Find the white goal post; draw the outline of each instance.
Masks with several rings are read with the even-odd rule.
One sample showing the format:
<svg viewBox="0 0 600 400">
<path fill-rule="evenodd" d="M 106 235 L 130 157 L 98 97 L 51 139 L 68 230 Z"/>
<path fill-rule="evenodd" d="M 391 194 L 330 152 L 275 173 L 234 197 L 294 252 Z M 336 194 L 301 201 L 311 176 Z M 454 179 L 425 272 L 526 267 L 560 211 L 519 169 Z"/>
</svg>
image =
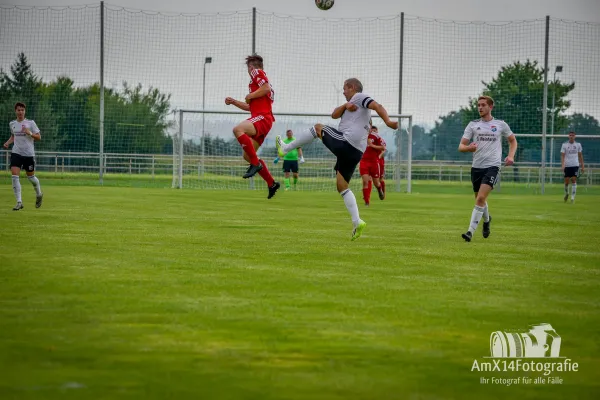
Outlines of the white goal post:
<svg viewBox="0 0 600 400">
<path fill-rule="evenodd" d="M 173 175 L 172 188 L 232 189 L 253 189 L 262 187 L 262 182 L 258 176 L 248 180 L 241 179 L 247 165 L 241 156 L 241 149 L 232 133 L 233 127 L 251 115 L 247 111 L 202 110 L 178 109 L 173 139 Z M 389 189 L 411 191 L 412 148 L 408 144 L 412 142 L 412 115 L 402 114 L 389 114 L 390 118 L 399 121 L 399 130 L 395 131 L 388 128 L 377 114 L 373 114 L 373 124 L 379 128 L 379 133 L 387 143 L 386 160 L 386 172 Z M 271 131 L 258 152 L 259 156 L 264 160 L 276 180 L 283 180 L 282 163 L 274 164 L 276 156 L 275 136 L 280 135 L 284 137 L 287 129 L 297 131 L 318 123 L 337 127 L 339 120 L 333 120 L 330 114 L 320 113 L 280 112 L 274 114 L 276 120 Z M 300 166 L 298 190 L 308 190 L 331 191 L 336 189 L 332 179 L 336 176 L 332 169 L 336 158 L 321 144 L 316 141 L 303 148 L 305 163 Z M 357 168 L 350 187 L 358 189 L 362 187 Z M 402 179 L 406 179 L 405 188 L 400 187 Z"/>
</svg>

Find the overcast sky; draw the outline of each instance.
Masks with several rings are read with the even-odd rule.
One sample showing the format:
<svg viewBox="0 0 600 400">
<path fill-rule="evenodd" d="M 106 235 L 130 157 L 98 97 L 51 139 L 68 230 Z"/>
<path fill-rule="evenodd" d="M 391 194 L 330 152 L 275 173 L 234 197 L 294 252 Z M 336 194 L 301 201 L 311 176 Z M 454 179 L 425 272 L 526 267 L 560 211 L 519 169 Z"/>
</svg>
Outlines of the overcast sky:
<svg viewBox="0 0 600 400">
<path fill-rule="evenodd" d="M 600 0 L 490 0 L 486 1 L 476 0 L 421 0 L 417 1 L 395 0 L 338 0 L 332 9 L 325 12 L 316 8 L 313 0 L 170 0 L 113 0 L 105 2 L 108 4 L 141 9 L 174 12 L 199 13 L 225 11 L 236 11 L 249 9 L 253 6 L 266 11 L 314 17 L 345 18 L 367 17 L 393 15 L 402 12 L 411 15 L 426 17 L 457 20 L 501 21 L 539 18 L 548 15 L 553 17 L 583 21 L 600 22 Z M 51 5 L 55 6 L 89 4 L 99 2 L 86 0 L 0 0 L 0 4 L 41 5 Z"/>
</svg>

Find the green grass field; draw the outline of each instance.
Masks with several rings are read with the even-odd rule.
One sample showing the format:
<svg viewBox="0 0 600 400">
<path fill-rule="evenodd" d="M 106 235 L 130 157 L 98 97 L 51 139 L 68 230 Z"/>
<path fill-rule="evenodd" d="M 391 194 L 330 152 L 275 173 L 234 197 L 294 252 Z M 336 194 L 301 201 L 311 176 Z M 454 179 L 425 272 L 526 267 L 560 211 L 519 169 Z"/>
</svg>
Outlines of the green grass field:
<svg viewBox="0 0 600 400">
<path fill-rule="evenodd" d="M 35 210 L 32 186 L 22 177 L 25 210 L 13 213 L 14 198 L 7 178 L 0 187 L 0 303 L 0 399 L 314 399 L 597 399 L 600 392 L 600 195 L 581 190 L 575 204 L 563 204 L 561 194 L 541 196 L 494 193 L 489 203 L 494 220 L 490 239 L 484 240 L 479 229 L 472 243 L 463 242 L 460 235 L 467 227 L 474 201 L 467 187 L 438 194 L 422 190 L 410 195 L 390 193 L 384 202 L 374 199 L 371 208 L 359 207 L 368 228 L 358 241 L 350 242 L 351 222 L 342 201 L 337 193 L 283 192 L 267 202 L 266 191 L 216 191 L 46 185 L 44 206 Z M 514 385 L 480 384 L 480 378 L 538 376 L 542 373 L 471 372 L 472 363 L 490 355 L 490 334 L 495 331 L 524 328 L 539 322 L 550 322 L 562 338 L 561 355 L 579 363 L 579 372 L 552 373 L 564 379 L 561 385 Z"/>
</svg>

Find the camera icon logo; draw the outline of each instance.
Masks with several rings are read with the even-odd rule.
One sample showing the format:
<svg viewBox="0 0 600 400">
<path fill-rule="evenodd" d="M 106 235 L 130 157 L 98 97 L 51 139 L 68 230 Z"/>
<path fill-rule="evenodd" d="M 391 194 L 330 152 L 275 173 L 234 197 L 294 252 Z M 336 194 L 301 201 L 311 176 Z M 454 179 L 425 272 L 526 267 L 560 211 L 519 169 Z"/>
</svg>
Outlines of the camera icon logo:
<svg viewBox="0 0 600 400">
<path fill-rule="evenodd" d="M 493 332 L 490 337 L 490 345 L 491 357 L 496 358 L 558 358 L 560 353 L 561 339 L 551 324 L 545 323 L 531 325 L 528 330 L 514 332 L 502 331 Z"/>
</svg>

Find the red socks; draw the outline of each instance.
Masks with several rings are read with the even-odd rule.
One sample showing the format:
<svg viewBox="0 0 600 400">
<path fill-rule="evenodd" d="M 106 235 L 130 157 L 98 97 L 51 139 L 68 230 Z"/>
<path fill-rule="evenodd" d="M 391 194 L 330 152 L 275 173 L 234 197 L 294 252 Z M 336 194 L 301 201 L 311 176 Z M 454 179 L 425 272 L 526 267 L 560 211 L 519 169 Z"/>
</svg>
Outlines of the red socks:
<svg viewBox="0 0 600 400">
<path fill-rule="evenodd" d="M 259 159 L 254 148 L 253 141 L 247 134 L 243 134 L 237 138 L 237 139 L 240 144 L 242 148 L 250 158 L 250 163 L 253 165 L 259 165 Z M 264 164 L 263 167 L 264 170 Z"/>
<path fill-rule="evenodd" d="M 268 187 L 269 187 L 273 186 L 274 182 L 274 180 L 267 167 L 267 164 L 261 159 L 257 160 L 262 164 L 263 167 L 258 173 L 265 182 L 267 183 Z"/>
<path fill-rule="evenodd" d="M 237 138 L 242 148 L 250 158 L 250 164 L 255 165 L 262 164 L 262 169 L 258 173 L 261 177 L 267 184 L 270 188 L 274 184 L 274 180 L 268 169 L 267 164 L 263 160 L 259 159 L 254 148 L 252 139 L 248 135 L 244 134 Z"/>
<path fill-rule="evenodd" d="M 371 188 L 364 188 L 362 189 L 363 193 L 363 198 L 366 204 L 369 204 L 370 202 L 370 200 Z"/>
</svg>

